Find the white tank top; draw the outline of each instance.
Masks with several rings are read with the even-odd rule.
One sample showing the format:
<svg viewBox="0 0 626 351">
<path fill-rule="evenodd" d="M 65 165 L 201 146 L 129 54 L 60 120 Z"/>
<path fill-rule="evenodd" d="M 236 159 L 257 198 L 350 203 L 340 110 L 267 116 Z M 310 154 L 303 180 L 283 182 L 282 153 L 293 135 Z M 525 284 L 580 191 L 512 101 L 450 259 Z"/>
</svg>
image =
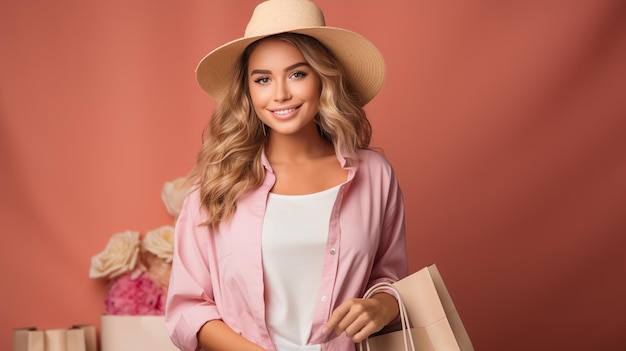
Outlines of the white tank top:
<svg viewBox="0 0 626 351">
<path fill-rule="evenodd" d="M 331 212 L 340 186 L 337 186 L 318 193 L 303 195 L 282 195 L 270 193 L 264 220 L 262 238 L 262 246 L 267 322 L 271 335 L 279 351 L 321 351 L 321 345 L 306 345 L 311 332 L 312 318 L 320 287 Z"/>
</svg>

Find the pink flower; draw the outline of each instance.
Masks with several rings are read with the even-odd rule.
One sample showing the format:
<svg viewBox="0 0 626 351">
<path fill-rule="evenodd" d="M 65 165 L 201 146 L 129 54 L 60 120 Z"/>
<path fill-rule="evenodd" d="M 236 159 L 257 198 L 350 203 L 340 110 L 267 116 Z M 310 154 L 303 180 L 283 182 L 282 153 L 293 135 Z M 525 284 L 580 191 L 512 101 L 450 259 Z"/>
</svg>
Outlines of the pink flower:
<svg viewBox="0 0 626 351">
<path fill-rule="evenodd" d="M 166 294 L 165 290 L 143 273 L 136 277 L 127 274 L 118 278 L 113 284 L 105 301 L 105 313 L 111 315 L 164 315 L 165 308 Z"/>
</svg>

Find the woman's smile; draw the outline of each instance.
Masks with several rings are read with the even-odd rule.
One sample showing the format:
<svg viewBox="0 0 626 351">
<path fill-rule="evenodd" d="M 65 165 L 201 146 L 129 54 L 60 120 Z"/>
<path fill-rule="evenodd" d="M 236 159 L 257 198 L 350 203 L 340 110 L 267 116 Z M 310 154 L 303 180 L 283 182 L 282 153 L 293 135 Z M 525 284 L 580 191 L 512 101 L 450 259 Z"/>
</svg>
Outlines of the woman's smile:
<svg viewBox="0 0 626 351">
<path fill-rule="evenodd" d="M 269 110 L 275 117 L 276 118 L 280 120 L 286 120 L 291 118 L 297 114 L 301 105 L 298 106 L 285 108 L 282 108 Z"/>
</svg>

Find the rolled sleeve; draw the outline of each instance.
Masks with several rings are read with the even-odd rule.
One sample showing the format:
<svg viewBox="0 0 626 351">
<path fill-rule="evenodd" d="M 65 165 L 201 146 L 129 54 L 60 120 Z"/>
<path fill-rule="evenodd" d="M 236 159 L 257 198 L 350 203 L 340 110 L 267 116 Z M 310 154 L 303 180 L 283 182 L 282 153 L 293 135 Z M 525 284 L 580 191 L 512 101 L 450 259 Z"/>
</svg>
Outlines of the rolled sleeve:
<svg viewBox="0 0 626 351">
<path fill-rule="evenodd" d="M 176 225 L 174 249 L 174 254 L 166 307 L 166 325 L 172 342 L 183 351 L 192 351 L 197 349 L 197 334 L 201 327 L 208 321 L 221 318 L 215 303 L 211 273 L 207 252 L 209 246 L 206 241 L 209 240 L 206 226 L 201 226 L 200 206 L 197 193 L 192 193 L 185 201 Z"/>
</svg>

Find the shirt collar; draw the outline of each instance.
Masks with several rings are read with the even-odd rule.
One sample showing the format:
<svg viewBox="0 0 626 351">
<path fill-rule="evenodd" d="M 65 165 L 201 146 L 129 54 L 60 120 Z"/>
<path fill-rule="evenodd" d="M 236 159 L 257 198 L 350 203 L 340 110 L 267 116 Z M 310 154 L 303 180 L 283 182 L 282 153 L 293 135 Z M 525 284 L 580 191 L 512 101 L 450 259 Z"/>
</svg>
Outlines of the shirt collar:
<svg viewBox="0 0 626 351">
<path fill-rule="evenodd" d="M 341 165 L 342 168 L 347 170 L 356 171 L 357 166 L 355 165 L 348 165 L 347 158 L 346 160 L 346 155 L 342 153 L 341 152 L 338 148 L 335 148 L 336 152 L 336 156 Z M 266 170 L 272 173 L 274 173 L 270 163 L 265 152 L 265 150 L 264 149 L 261 156 L 261 160 L 262 164 Z"/>
</svg>

